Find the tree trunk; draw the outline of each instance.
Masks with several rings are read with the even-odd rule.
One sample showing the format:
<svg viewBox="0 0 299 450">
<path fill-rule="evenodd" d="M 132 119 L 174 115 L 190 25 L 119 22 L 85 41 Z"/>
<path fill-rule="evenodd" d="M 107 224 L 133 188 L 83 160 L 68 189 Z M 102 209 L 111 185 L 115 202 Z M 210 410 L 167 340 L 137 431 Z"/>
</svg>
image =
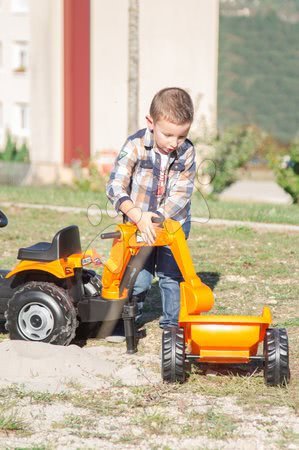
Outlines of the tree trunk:
<svg viewBox="0 0 299 450">
<path fill-rule="evenodd" d="M 129 0 L 129 31 L 128 44 L 129 48 L 128 55 L 128 133 L 131 134 L 138 129 L 139 98 L 139 0 Z"/>
</svg>

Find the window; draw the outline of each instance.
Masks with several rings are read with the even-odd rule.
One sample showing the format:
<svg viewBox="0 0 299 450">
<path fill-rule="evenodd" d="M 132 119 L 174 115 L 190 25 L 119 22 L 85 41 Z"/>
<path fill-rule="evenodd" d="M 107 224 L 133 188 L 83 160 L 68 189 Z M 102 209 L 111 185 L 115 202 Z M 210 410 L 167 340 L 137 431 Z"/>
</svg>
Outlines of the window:
<svg viewBox="0 0 299 450">
<path fill-rule="evenodd" d="M 11 0 L 11 11 L 14 13 L 27 13 L 29 10 L 29 1 L 27 0 Z"/>
<path fill-rule="evenodd" d="M 0 101 L 0 134 L 3 129 L 4 124 L 3 123 L 3 105 Z"/>
<path fill-rule="evenodd" d="M 20 136 L 27 136 L 29 133 L 29 106 L 27 103 L 23 103 L 19 102 L 21 103 L 16 103 L 15 108 L 15 133 Z"/>
<path fill-rule="evenodd" d="M 24 41 L 16 41 L 13 45 L 13 68 L 14 72 L 19 73 L 23 73 L 27 71 L 28 67 L 28 43 Z"/>
</svg>

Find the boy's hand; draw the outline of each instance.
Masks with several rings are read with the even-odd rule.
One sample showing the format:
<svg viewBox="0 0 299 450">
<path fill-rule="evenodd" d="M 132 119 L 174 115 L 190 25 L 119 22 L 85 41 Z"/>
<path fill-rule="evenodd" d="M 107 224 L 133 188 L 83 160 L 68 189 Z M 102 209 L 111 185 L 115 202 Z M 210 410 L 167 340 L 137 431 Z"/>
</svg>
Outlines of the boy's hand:
<svg viewBox="0 0 299 450">
<path fill-rule="evenodd" d="M 148 245 L 152 245 L 156 239 L 155 224 L 152 223 L 152 217 L 155 217 L 159 218 L 160 216 L 152 212 L 142 212 L 140 208 L 136 207 L 131 200 L 126 200 L 121 204 L 120 209 L 121 211 L 128 216 L 131 221 L 134 222 L 141 233 L 142 238 Z"/>
<path fill-rule="evenodd" d="M 140 232 L 143 239 L 148 245 L 152 245 L 154 242 L 156 238 L 155 226 L 152 222 L 152 217 L 159 217 L 158 215 L 152 212 L 142 212 L 139 221 L 135 222 Z"/>
</svg>

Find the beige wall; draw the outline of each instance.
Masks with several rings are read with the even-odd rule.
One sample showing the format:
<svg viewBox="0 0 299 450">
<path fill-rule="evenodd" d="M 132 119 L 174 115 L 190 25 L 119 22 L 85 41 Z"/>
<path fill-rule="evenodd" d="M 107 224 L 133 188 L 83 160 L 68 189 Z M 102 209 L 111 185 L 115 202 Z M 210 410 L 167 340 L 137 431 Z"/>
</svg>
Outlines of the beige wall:
<svg viewBox="0 0 299 450">
<path fill-rule="evenodd" d="M 200 106 L 197 112 L 195 128 L 203 115 L 210 126 L 216 123 L 217 93 L 218 25 L 218 0 L 140 0 L 140 20 L 139 25 L 140 37 L 140 61 L 139 74 L 140 78 L 139 105 L 139 128 L 145 127 L 144 117 L 148 111 L 150 102 L 155 92 L 163 87 L 177 85 L 187 89 L 195 102 L 201 97 Z M 92 63 L 91 74 L 91 140 L 92 154 L 103 149 L 119 149 L 127 136 L 128 54 L 128 0 L 91 0 L 91 59 Z"/>
<path fill-rule="evenodd" d="M 32 133 L 31 157 L 34 162 L 46 162 L 60 164 L 63 162 L 63 4 L 62 0 L 31 0 L 30 5 L 31 9 L 30 16 L 31 46 L 31 123 Z"/>
<path fill-rule="evenodd" d="M 197 112 L 197 123 L 200 116 L 205 116 L 208 123 L 214 125 L 216 120 L 217 88 L 218 31 L 218 0 L 140 0 L 140 115 L 139 119 L 140 125 L 144 125 L 144 117 L 147 112 L 151 100 L 156 91 L 166 86 L 177 86 L 187 89 L 195 102 L 201 97 L 200 106 Z"/>
<path fill-rule="evenodd" d="M 119 148 L 126 137 L 127 129 L 127 95 L 128 89 L 127 85 L 128 69 L 128 0 L 91 0 L 91 150 L 92 154 L 102 149 Z"/>
</svg>

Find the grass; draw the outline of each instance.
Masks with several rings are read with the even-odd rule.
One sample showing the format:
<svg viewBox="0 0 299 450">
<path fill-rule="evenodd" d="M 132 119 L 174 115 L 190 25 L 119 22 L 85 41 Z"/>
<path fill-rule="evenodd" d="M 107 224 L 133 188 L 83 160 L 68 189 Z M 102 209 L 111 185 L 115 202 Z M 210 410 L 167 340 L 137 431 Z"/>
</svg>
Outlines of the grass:
<svg viewBox="0 0 299 450">
<path fill-rule="evenodd" d="M 207 222 L 211 219 L 223 219 L 247 221 L 281 223 L 299 225 L 299 205 L 282 205 L 219 201 L 209 197 L 205 198 L 200 192 L 195 192 L 192 201 L 192 214 L 197 217 L 201 217 L 203 222 Z M 1 186 L 0 195 L 0 202 L 20 202 L 38 204 L 43 204 L 72 206 L 86 208 L 86 212 L 90 205 L 96 205 L 104 211 L 111 209 L 111 205 L 108 201 L 104 192 L 98 192 L 82 191 L 67 187 L 57 187 L 49 186 L 43 187 L 21 186 Z"/>
<path fill-rule="evenodd" d="M 95 419 L 89 416 L 83 416 L 72 414 L 66 414 L 63 420 L 59 422 L 53 422 L 52 424 L 52 428 L 57 429 L 64 428 L 68 428 L 76 430 L 80 430 L 82 427 L 90 429 L 90 428 L 94 428 L 96 427 L 96 423 Z"/>
<path fill-rule="evenodd" d="M 74 188 L 66 187 L 42 186 L 43 187 L 21 186 L 7 186 L 3 185 L 1 188 L 0 201 L 6 201 L 30 203 L 40 204 L 63 205 L 81 207 L 86 207 L 91 204 L 98 204 L 102 207 L 106 206 L 107 200 L 105 193 L 85 191 L 78 190 Z"/>
<path fill-rule="evenodd" d="M 26 424 L 25 420 L 21 418 L 14 408 L 12 408 L 7 406 L 5 407 L 1 407 L 0 410 L 0 431 L 5 432 L 24 432 L 27 430 L 28 424 Z"/>
<path fill-rule="evenodd" d="M 170 417 L 162 413 L 158 410 L 148 411 L 146 410 L 140 414 L 136 414 L 133 418 L 131 424 L 141 426 L 145 431 L 150 434 L 163 434 L 168 432 L 171 420 Z"/>
<path fill-rule="evenodd" d="M 207 427 L 206 426 L 207 435 L 215 439 L 220 440 L 226 439 L 231 436 L 233 432 L 236 428 L 236 420 L 232 417 L 230 415 L 219 412 L 215 412 L 211 407 L 204 417 Z"/>
<path fill-rule="evenodd" d="M 294 432 L 293 430 L 288 427 L 283 429 L 282 430 L 281 435 L 277 442 L 278 448 L 281 449 L 288 449 L 292 448 L 294 449 L 299 447 L 299 433 Z"/>
<path fill-rule="evenodd" d="M 192 202 L 192 212 L 193 216 L 201 217 L 204 221 L 208 222 L 209 219 L 222 219 L 242 221 L 247 221 L 267 223 L 275 223 L 299 225 L 299 205 L 281 205 L 231 201 L 221 201 L 211 198 L 205 198 L 198 192 L 193 195 Z"/>
<path fill-rule="evenodd" d="M 76 408 L 76 412 L 65 415 L 63 419 L 53 423 L 52 432 L 67 429 L 71 435 L 81 439 L 98 439 L 99 445 L 134 445 L 140 447 L 154 436 L 161 438 L 160 448 L 176 448 L 175 439 L 203 439 L 195 448 L 207 447 L 206 442 L 223 440 L 230 442 L 258 417 L 263 417 L 263 421 L 258 426 L 269 434 L 268 445 L 274 441 L 278 448 L 287 448 L 292 441 L 297 442 L 298 436 L 291 426 L 285 427 L 281 424 L 280 407 L 287 408 L 288 414 L 299 414 L 299 322 L 298 309 L 299 287 L 297 282 L 299 274 L 298 260 L 299 234 L 259 232 L 243 227 L 225 228 L 194 224 L 190 236 L 189 243 L 195 267 L 203 281 L 213 288 L 216 299 L 213 313 L 260 315 L 264 304 L 271 306 L 274 324 L 288 328 L 292 381 L 287 388 L 269 388 L 264 385 L 262 372 L 246 371 L 242 368 L 229 367 L 224 370 L 213 366 L 214 376 L 204 367 L 194 365 L 189 379 L 184 385 L 147 385 L 126 387 L 115 382 L 110 389 L 86 392 L 73 382 L 71 392 L 57 395 L 39 392 L 27 392 L 23 387 L 2 389 L 0 393 L 0 407 L 15 400 L 34 405 L 57 408 L 63 403 Z M 17 247 L 30 245 L 37 241 L 49 241 L 59 228 L 74 223 L 79 224 L 83 248 L 87 248 L 91 241 L 95 240 L 101 253 L 108 255 L 111 241 L 96 241 L 99 232 L 114 227 L 112 219 L 105 217 L 98 226 L 92 225 L 85 214 L 66 213 L 62 215 L 54 211 L 11 208 L 6 209 L 10 221 L 8 227 L 0 230 L 2 237 L 1 243 L 0 268 L 11 267 L 16 261 Z M 140 341 L 136 358 L 148 355 L 158 355 L 160 350 L 160 334 L 157 323 L 160 312 L 159 291 L 155 282 L 146 304 L 147 338 Z M 25 426 L 13 416 L 3 427 Z M 157 372 L 160 366 L 154 361 L 148 361 L 149 367 Z M 243 411 L 241 416 L 228 406 L 228 401 L 233 402 L 232 407 Z M 84 416 L 80 415 L 77 410 L 83 410 Z M 0 338 L 8 338 L 3 333 Z M 91 423 L 98 425 L 91 428 Z"/>
</svg>

